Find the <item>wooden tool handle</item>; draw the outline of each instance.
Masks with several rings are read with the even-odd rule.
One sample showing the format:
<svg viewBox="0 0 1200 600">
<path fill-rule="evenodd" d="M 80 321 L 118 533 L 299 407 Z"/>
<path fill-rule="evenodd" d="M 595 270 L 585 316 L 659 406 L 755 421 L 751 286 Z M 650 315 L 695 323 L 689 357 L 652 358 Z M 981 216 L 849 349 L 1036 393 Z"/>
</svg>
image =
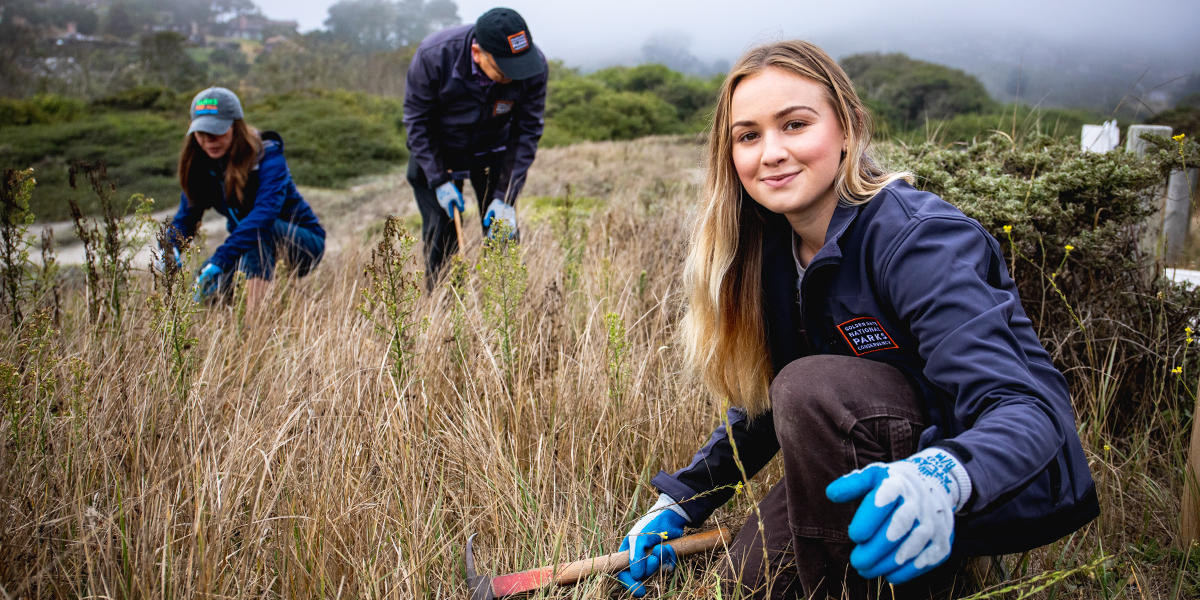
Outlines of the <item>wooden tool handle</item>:
<svg viewBox="0 0 1200 600">
<path fill-rule="evenodd" d="M 465 252 L 465 247 L 463 242 L 461 224 L 460 215 L 459 211 L 452 209 L 454 224 L 459 248 L 459 252 Z"/>
<path fill-rule="evenodd" d="M 553 579 L 556 584 L 562 585 L 574 583 L 587 576 L 598 573 L 614 573 L 625 569 L 629 566 L 628 551 L 621 551 L 607 555 L 580 560 L 560 565 L 555 569 Z M 709 550 L 730 543 L 731 533 L 723 526 L 711 530 L 666 541 L 673 548 L 679 557 Z"/>
</svg>

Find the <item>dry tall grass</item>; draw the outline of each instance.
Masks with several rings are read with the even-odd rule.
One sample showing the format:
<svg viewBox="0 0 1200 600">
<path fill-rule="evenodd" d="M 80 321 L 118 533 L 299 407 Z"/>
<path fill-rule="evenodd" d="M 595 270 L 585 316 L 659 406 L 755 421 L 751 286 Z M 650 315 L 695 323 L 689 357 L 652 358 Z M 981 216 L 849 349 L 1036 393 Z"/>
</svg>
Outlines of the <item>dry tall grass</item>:
<svg viewBox="0 0 1200 600">
<path fill-rule="evenodd" d="M 621 144 L 588 144 L 542 152 L 526 195 L 562 197 L 569 182 L 576 200 L 600 199 L 573 239 L 553 201 L 538 200 L 523 213 L 521 255 L 527 280 L 506 361 L 497 329 L 481 304 L 493 263 L 485 259 L 476 228 L 469 226 L 465 284 L 441 287 L 415 301 L 420 324 L 409 377 L 393 377 L 386 340 L 360 312 L 375 216 L 391 210 L 412 217 L 412 201 L 394 180 L 357 197 L 366 207 L 317 205 L 332 212 L 337 248 L 310 278 L 275 283 L 263 309 L 243 317 L 235 305 L 196 312 L 185 393 L 178 395 L 166 335 L 151 308 L 161 293 L 144 274 L 133 283 L 134 301 L 119 323 L 96 324 L 87 318 L 79 293 L 69 293 L 62 323 L 45 334 L 4 335 L 1 359 L 16 367 L 4 381 L 7 412 L 0 451 L 0 586 L 6 597 L 310 597 L 465 598 L 461 554 L 468 533 L 476 533 L 480 568 L 498 574 L 617 550 L 621 535 L 652 501 L 651 475 L 684 465 L 719 420 L 722 408 L 683 376 L 673 332 L 682 310 L 678 276 L 696 193 L 697 150 L 694 140 L 653 139 Z M 1102 437 L 1091 450 L 1106 514 L 1082 532 L 1030 555 L 1005 559 L 1013 576 L 1059 573 L 1064 580 L 1038 597 L 1175 598 L 1186 582 L 1180 571 L 1200 561 L 1165 550 L 1178 506 L 1173 462 L 1151 448 L 1112 449 Z M 679 598 L 712 597 L 712 558 L 693 560 L 650 593 Z M 779 474 L 775 465 L 716 517 L 735 527 Z M 615 594 L 611 580 L 595 579 L 545 596 L 597 598 Z M 573 259 L 579 262 L 578 279 L 565 276 Z M 1109 555 L 1097 568 L 1067 572 Z"/>
</svg>

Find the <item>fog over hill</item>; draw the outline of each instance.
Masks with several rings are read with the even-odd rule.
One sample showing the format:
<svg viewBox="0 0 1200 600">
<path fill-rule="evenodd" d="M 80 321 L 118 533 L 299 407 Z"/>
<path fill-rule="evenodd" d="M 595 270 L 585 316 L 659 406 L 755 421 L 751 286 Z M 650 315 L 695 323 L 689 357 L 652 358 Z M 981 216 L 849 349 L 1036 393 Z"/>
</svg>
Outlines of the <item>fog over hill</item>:
<svg viewBox="0 0 1200 600">
<path fill-rule="evenodd" d="M 980 78 L 994 97 L 1003 101 L 1019 97 L 1024 102 L 1051 106 L 1076 105 L 1111 111 L 1127 93 L 1157 105 L 1175 98 L 1189 75 L 1200 71 L 1200 5 L 1194 0 L 1150 0 L 1135 3 L 1115 0 L 1015 0 L 997 3 L 925 0 L 902 3 L 874 0 L 839 2 L 756 0 L 658 0 L 651 2 L 621 0 L 599 3 L 546 0 L 514 0 L 505 3 L 523 14 L 548 55 L 587 70 L 613 64 L 634 64 L 648 59 L 676 59 L 675 67 L 702 73 L 723 71 L 745 48 L 771 40 L 801 38 L 816 41 L 836 57 L 862 52 L 903 52 L 913 57 L 960 68 Z M 459 15 L 468 22 L 495 4 L 495 0 L 459 0 Z"/>
</svg>

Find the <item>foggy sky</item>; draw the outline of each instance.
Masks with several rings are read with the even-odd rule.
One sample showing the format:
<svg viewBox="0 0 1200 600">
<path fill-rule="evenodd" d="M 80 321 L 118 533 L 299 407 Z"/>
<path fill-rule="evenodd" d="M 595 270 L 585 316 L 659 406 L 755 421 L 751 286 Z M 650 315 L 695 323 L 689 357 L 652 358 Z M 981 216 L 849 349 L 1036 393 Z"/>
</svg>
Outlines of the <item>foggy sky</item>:
<svg viewBox="0 0 1200 600">
<path fill-rule="evenodd" d="M 1200 43 L 1200 3 L 1195 0 L 1010 0 L 1002 2 L 975 2 L 959 0 L 855 0 L 851 1 L 753 0 L 609 0 L 602 2 L 556 0 L 457 0 L 460 17 L 467 23 L 492 6 L 503 5 L 516 9 L 526 18 L 537 42 L 548 56 L 579 65 L 601 63 L 639 49 L 649 36 L 665 32 L 681 32 L 693 38 L 693 53 L 704 59 L 733 59 L 746 48 L 760 42 L 786 38 L 801 38 L 858 49 L 900 50 L 905 42 L 935 43 L 940 38 L 969 38 L 976 33 L 1010 36 L 1014 39 L 1045 38 L 1074 43 L 1109 35 L 1125 38 L 1134 52 L 1177 52 L 1195 57 Z M 269 17 L 299 20 L 301 31 L 321 28 L 332 0 L 255 0 Z"/>
<path fill-rule="evenodd" d="M 978 73 L 995 66 L 1054 62 L 1064 70 L 1080 63 L 1120 63 L 1131 84 L 1143 70 L 1152 81 L 1138 81 L 1144 89 L 1200 70 L 1200 0 L 1016 0 L 975 2 L 970 0 L 823 0 L 608 0 L 600 3 L 565 0 L 456 0 L 462 22 L 469 22 L 498 3 L 518 10 L 527 19 L 534 41 L 548 57 L 587 71 L 613 64 L 635 64 L 642 61 L 642 47 L 649 39 L 674 39 L 686 44 L 696 57 L 707 62 L 730 64 L 745 50 L 757 44 L 782 39 L 801 38 L 816 42 L 836 58 L 865 51 L 898 52 Z M 328 6 L 336 0 L 255 0 L 268 17 L 299 20 L 301 32 L 322 28 Z"/>
</svg>

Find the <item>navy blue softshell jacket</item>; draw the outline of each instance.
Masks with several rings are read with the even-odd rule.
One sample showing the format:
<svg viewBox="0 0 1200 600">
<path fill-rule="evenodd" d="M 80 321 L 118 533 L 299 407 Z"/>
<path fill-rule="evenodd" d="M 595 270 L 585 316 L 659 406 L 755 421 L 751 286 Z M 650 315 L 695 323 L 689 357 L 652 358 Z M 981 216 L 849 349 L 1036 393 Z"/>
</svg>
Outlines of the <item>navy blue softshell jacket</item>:
<svg viewBox="0 0 1200 600">
<path fill-rule="evenodd" d="M 467 167 L 471 156 L 504 149 L 505 155 L 504 170 L 497 182 L 497 190 L 509 204 L 514 204 L 536 155 L 537 147 L 542 134 L 548 70 L 537 76 L 504 84 L 481 81 L 487 77 L 478 72 L 471 57 L 471 44 L 474 37 L 474 25 L 463 25 L 432 34 L 418 46 L 407 72 L 403 119 L 407 132 L 407 145 L 432 188 L 451 180 L 446 169 Z"/>
<path fill-rule="evenodd" d="M 283 153 L 284 144 L 280 136 L 272 130 L 260 133 L 263 145 L 259 161 L 249 174 L 243 189 L 244 206 L 235 206 L 225 194 L 223 169 L 218 162 L 201 155 L 193 163 L 191 179 L 199 197 L 189 200 L 186 193 L 181 193 L 180 203 L 167 242 L 178 248 L 183 240 L 194 235 L 205 210 L 212 208 L 225 217 L 228 236 L 208 261 L 230 273 L 242 255 L 258 246 L 260 239 L 268 239 L 276 220 L 282 220 L 305 228 L 324 239 L 325 233 L 313 211 L 298 191 L 293 181 Z"/>
<path fill-rule="evenodd" d="M 997 242 L 981 225 L 938 197 L 897 180 L 863 206 L 838 205 L 829 227 L 826 242 L 810 263 L 802 282 L 801 306 L 797 306 L 791 227 L 783 217 L 758 209 L 753 217 L 765 220 L 762 272 L 766 335 L 775 374 L 794 359 L 811 354 L 849 355 L 887 363 L 902 371 L 916 388 L 930 424 L 920 437 L 919 447 L 940 446 L 956 456 L 970 475 L 974 492 L 956 519 L 955 551 L 976 555 L 1018 552 L 1048 543 L 1084 525 L 1099 513 L 1094 484 L 1079 440 L 1066 382 L 1040 343 L 1022 306 Z M 697 525 L 732 496 L 731 486 L 741 480 L 730 442 L 735 443 L 748 477 L 759 471 L 779 450 L 770 412 L 752 419 L 735 407 L 687 467 L 673 474 L 660 472 L 651 483 L 679 502 Z"/>
</svg>

